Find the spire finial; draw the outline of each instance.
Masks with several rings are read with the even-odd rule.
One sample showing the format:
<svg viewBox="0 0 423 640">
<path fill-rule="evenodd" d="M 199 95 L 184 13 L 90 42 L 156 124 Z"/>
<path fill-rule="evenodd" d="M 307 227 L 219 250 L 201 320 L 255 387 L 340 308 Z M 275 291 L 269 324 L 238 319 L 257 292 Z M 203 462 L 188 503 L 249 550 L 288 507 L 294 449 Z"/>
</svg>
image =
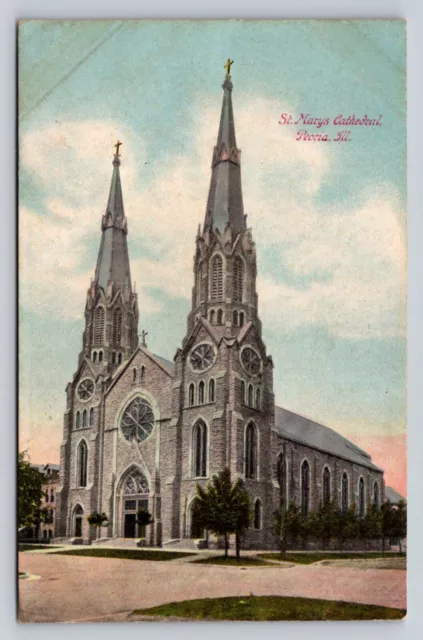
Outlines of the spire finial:
<svg viewBox="0 0 423 640">
<path fill-rule="evenodd" d="M 226 63 L 224 66 L 224 67 L 226 70 L 226 76 L 229 77 L 230 75 L 230 69 L 233 63 L 234 63 L 233 59 L 231 62 L 230 58 L 228 58 Z"/>
<path fill-rule="evenodd" d="M 113 146 L 117 149 L 116 150 L 115 156 L 118 157 L 120 156 L 119 151 L 120 146 L 123 144 L 122 142 L 118 140 L 116 144 Z"/>
</svg>

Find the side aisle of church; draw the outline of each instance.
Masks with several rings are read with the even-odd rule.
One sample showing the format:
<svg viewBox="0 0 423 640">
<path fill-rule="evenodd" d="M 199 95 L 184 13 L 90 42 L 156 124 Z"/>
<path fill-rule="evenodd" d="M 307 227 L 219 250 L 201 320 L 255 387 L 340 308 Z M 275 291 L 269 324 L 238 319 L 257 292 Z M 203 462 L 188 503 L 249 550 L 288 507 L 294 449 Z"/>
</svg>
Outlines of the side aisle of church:
<svg viewBox="0 0 423 640">
<path fill-rule="evenodd" d="M 283 496 L 285 505 L 294 500 L 305 515 L 322 501 L 333 499 L 344 511 L 354 501 L 361 515 L 372 504 L 380 504 L 384 495 L 383 472 L 372 463 L 370 456 L 332 430 L 276 406 L 273 391 L 273 362 L 263 341 L 256 285 L 257 266 L 255 244 L 244 214 L 241 181 L 241 153 L 236 144 L 231 75 L 227 74 L 223 85 L 223 100 L 218 135 L 212 158 L 211 180 L 203 228 L 199 228 L 195 242 L 194 283 L 186 335 L 172 363 L 148 351 L 145 331 L 138 343 L 138 300 L 132 286 L 127 241 L 128 226 L 124 210 L 120 173 L 120 154 L 117 142 L 109 198 L 101 226 L 101 241 L 94 279 L 88 291 L 85 312 L 85 326 L 77 371 L 66 389 L 67 399 L 61 455 L 61 487 L 58 492 L 56 537 L 90 541 L 95 537 L 134 538 L 145 535 L 136 522 L 136 512 L 141 506 L 149 509 L 155 521 L 147 530 L 148 544 L 155 545 L 183 538 L 200 538 L 204 535 L 195 518 L 196 484 L 207 484 L 214 474 L 229 466 L 233 477 L 242 476 L 251 497 L 254 518 L 245 538 L 245 547 L 274 548 L 273 514 Z M 106 513 L 110 521 L 107 529 L 94 531 L 86 517 L 94 511 Z"/>
</svg>

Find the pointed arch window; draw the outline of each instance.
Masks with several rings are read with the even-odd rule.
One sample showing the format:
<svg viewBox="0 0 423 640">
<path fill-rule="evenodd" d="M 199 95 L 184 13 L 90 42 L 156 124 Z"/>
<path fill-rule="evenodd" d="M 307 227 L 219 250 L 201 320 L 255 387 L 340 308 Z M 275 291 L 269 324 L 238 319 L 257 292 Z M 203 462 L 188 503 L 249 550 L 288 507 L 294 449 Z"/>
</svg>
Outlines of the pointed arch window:
<svg viewBox="0 0 423 640">
<path fill-rule="evenodd" d="M 118 358 L 118 364 L 120 365 L 122 362 L 122 353 L 119 353 Z"/>
<path fill-rule="evenodd" d="M 260 499 L 256 499 L 254 505 L 254 529 L 259 530 L 261 529 L 262 515 L 262 507 Z"/>
<path fill-rule="evenodd" d="M 280 452 L 277 458 L 277 470 L 276 468 L 277 475 L 277 479 L 279 486 L 280 492 L 280 496 L 281 500 L 285 498 L 286 482 L 286 464 L 284 452 Z"/>
<path fill-rule="evenodd" d="M 359 502 L 358 515 L 360 518 L 364 517 L 365 513 L 365 498 L 364 481 L 363 477 L 360 477 L 359 482 L 358 490 L 359 496 Z"/>
<path fill-rule="evenodd" d="M 244 406 L 245 403 L 246 389 L 245 383 L 242 379 L 241 382 L 241 402 Z"/>
<path fill-rule="evenodd" d="M 223 313 L 222 309 L 219 309 L 217 312 L 217 325 L 219 325 L 219 326 L 223 324 Z"/>
<path fill-rule="evenodd" d="M 233 313 L 233 324 L 234 326 L 238 326 L 238 314 L 237 310 L 234 310 Z"/>
<path fill-rule="evenodd" d="M 136 382 L 137 374 L 137 369 L 135 368 L 133 368 L 132 382 L 134 383 Z"/>
<path fill-rule="evenodd" d="M 212 309 L 210 312 L 210 324 L 214 325 L 215 321 L 215 311 Z"/>
<path fill-rule="evenodd" d="M 86 408 L 83 412 L 82 417 L 82 428 L 86 428 L 87 426 L 87 411 Z"/>
<path fill-rule="evenodd" d="M 92 408 L 90 409 L 89 420 L 89 426 L 93 426 L 94 424 L 94 408 Z"/>
<path fill-rule="evenodd" d="M 78 446 L 77 459 L 77 481 L 79 487 L 87 487 L 87 476 L 88 454 L 88 448 L 85 440 L 82 440 Z"/>
<path fill-rule="evenodd" d="M 114 311 L 113 318 L 112 338 L 114 346 L 120 346 L 121 342 L 122 322 L 122 313 L 121 309 L 117 309 Z"/>
<path fill-rule="evenodd" d="M 104 335 L 105 315 L 104 308 L 101 306 L 97 308 L 95 314 L 95 342 L 100 345 L 104 340 Z"/>
<path fill-rule="evenodd" d="M 145 377 L 145 366 L 143 365 L 141 366 L 140 377 L 140 381 L 143 381 Z"/>
<path fill-rule="evenodd" d="M 116 352 L 113 352 L 112 355 L 112 365 L 115 365 L 116 363 Z"/>
<path fill-rule="evenodd" d="M 128 344 L 131 348 L 132 346 L 134 333 L 133 328 L 133 314 L 129 312 L 128 317 L 128 330 L 127 328 Z"/>
<path fill-rule="evenodd" d="M 193 472 L 195 477 L 206 477 L 207 473 L 207 427 L 203 420 L 199 420 L 194 427 L 193 438 L 193 452 L 194 456 L 193 463 Z"/>
<path fill-rule="evenodd" d="M 250 384 L 249 383 L 248 390 L 248 405 L 249 407 L 253 407 L 254 406 L 253 401 L 253 394 L 254 396 L 253 386 Z"/>
<path fill-rule="evenodd" d="M 331 495 L 330 486 L 331 480 L 331 476 L 329 468 L 326 465 L 323 472 L 323 505 L 327 505 L 330 501 Z"/>
<path fill-rule="evenodd" d="M 238 256 L 234 259 L 233 274 L 233 300 L 238 302 L 242 302 L 243 296 L 243 277 L 244 267 L 242 259 Z"/>
<path fill-rule="evenodd" d="M 81 421 L 80 412 L 78 411 L 77 410 L 76 415 L 75 428 L 78 429 L 79 429 L 81 425 Z"/>
<path fill-rule="evenodd" d="M 256 391 L 256 399 L 255 408 L 258 410 L 260 410 L 261 402 L 261 392 L 259 388 L 257 388 Z"/>
<path fill-rule="evenodd" d="M 247 425 L 245 436 L 245 474 L 246 478 L 251 479 L 256 479 L 257 475 L 257 435 L 255 426 L 252 422 Z"/>
<path fill-rule="evenodd" d="M 203 282 L 204 266 L 202 262 L 198 267 L 197 276 L 197 305 L 204 300 L 203 289 Z"/>
<path fill-rule="evenodd" d="M 239 326 L 242 327 L 244 326 L 244 312 L 240 312 L 239 315 Z"/>
<path fill-rule="evenodd" d="M 302 464 L 301 469 L 301 512 L 303 516 L 308 516 L 310 508 L 310 469 L 309 464 L 306 459 Z"/>
<path fill-rule="evenodd" d="M 194 406 L 195 392 L 194 384 L 192 382 L 189 386 L 189 390 L 188 397 L 189 395 L 188 403 L 190 407 L 193 406 Z"/>
<path fill-rule="evenodd" d="M 379 485 L 377 481 L 374 482 L 373 491 L 373 500 L 374 508 L 377 510 L 381 509 L 380 508 L 380 498 Z"/>
<path fill-rule="evenodd" d="M 100 351 L 99 354 L 99 362 L 102 362 L 103 360 L 103 351 Z"/>
<path fill-rule="evenodd" d="M 96 363 L 97 361 L 97 353 L 95 350 L 93 353 L 93 362 Z"/>
<path fill-rule="evenodd" d="M 215 400 L 215 380 L 213 379 L 211 379 L 209 383 L 209 402 L 214 402 Z"/>
<path fill-rule="evenodd" d="M 205 385 L 204 381 L 200 381 L 199 383 L 198 392 L 198 403 L 200 404 L 204 404 L 205 398 Z"/>
<path fill-rule="evenodd" d="M 349 497 L 348 484 L 348 477 L 346 472 L 344 472 L 342 476 L 341 487 L 341 508 L 343 513 L 346 513 L 348 510 Z"/>
<path fill-rule="evenodd" d="M 221 300 L 223 297 L 223 261 L 220 255 L 216 255 L 212 261 L 211 286 L 211 300 Z"/>
</svg>

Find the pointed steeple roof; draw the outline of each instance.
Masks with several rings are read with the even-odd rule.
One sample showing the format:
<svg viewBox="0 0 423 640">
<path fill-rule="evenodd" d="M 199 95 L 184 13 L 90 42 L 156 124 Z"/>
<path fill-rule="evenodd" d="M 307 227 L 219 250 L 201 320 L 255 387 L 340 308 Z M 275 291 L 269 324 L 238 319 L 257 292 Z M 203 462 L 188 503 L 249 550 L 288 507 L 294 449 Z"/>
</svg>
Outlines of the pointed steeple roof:
<svg viewBox="0 0 423 640">
<path fill-rule="evenodd" d="M 236 235 L 245 228 L 241 181 L 240 157 L 241 152 L 236 145 L 235 127 L 232 100 L 232 86 L 231 76 L 227 73 L 222 87 L 224 91 L 220 122 L 216 145 L 214 149 L 212 163 L 212 173 L 207 205 L 204 227 L 204 231 L 218 229 L 222 237 L 229 222 Z"/>
<path fill-rule="evenodd" d="M 113 161 L 113 172 L 106 212 L 102 219 L 102 235 L 94 282 L 107 293 L 110 283 L 112 283 L 114 292 L 127 288 L 132 293 L 129 259 L 127 244 L 127 223 L 124 212 L 123 200 L 120 173 L 120 162 L 119 147 L 121 143 L 118 143 L 116 152 Z"/>
</svg>

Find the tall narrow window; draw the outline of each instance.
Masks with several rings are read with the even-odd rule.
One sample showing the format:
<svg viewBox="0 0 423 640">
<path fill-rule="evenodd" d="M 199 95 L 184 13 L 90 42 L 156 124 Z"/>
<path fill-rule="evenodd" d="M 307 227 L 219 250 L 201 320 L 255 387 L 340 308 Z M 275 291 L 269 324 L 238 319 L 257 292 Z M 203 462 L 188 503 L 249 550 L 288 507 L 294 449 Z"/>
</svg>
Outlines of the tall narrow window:
<svg viewBox="0 0 423 640">
<path fill-rule="evenodd" d="M 213 326 L 215 323 L 215 311 L 212 309 L 210 312 L 210 322 Z"/>
<path fill-rule="evenodd" d="M 116 352 L 113 352 L 112 355 L 112 365 L 115 365 L 116 363 Z"/>
<path fill-rule="evenodd" d="M 359 504 L 358 515 L 360 518 L 364 517 L 365 511 L 365 496 L 364 485 L 364 481 L 363 477 L 360 477 L 359 482 Z"/>
<path fill-rule="evenodd" d="M 257 499 L 254 504 L 254 529 L 259 530 L 261 529 L 262 511 L 262 507 L 260 499 Z"/>
<path fill-rule="evenodd" d="M 251 479 L 256 479 L 257 475 L 257 438 L 256 429 L 253 423 L 249 423 L 246 429 L 245 438 L 245 474 L 246 478 Z"/>
<path fill-rule="evenodd" d="M 301 469 L 301 512 L 303 516 L 308 516 L 310 508 L 310 470 L 308 461 L 305 460 L 302 464 Z"/>
<path fill-rule="evenodd" d="M 101 350 L 99 353 L 99 362 L 102 362 L 103 360 L 103 353 Z"/>
<path fill-rule="evenodd" d="M 221 256 L 217 255 L 212 260 L 211 287 L 211 300 L 221 300 L 223 297 L 223 262 Z"/>
<path fill-rule="evenodd" d="M 77 459 L 77 478 L 79 487 L 86 487 L 87 483 L 87 473 L 88 453 L 88 449 L 85 440 L 82 440 L 78 446 Z"/>
<path fill-rule="evenodd" d="M 239 315 L 239 326 L 242 327 L 243 327 L 244 323 L 244 312 L 240 312 Z"/>
<path fill-rule="evenodd" d="M 82 428 L 86 428 L 87 426 L 87 411 L 86 408 L 83 412 L 82 417 Z"/>
<path fill-rule="evenodd" d="M 98 362 L 97 361 L 97 353 L 95 350 L 93 353 L 93 358 L 92 358 L 94 363 Z"/>
<path fill-rule="evenodd" d="M 94 424 L 94 409 L 92 408 L 90 409 L 89 420 L 89 426 L 93 426 Z"/>
<path fill-rule="evenodd" d="M 257 388 L 256 391 L 256 399 L 255 408 L 258 410 L 260 410 L 261 400 L 261 393 L 259 388 Z"/>
<path fill-rule="evenodd" d="M 137 369 L 135 368 L 133 368 L 133 371 L 132 380 L 134 384 L 136 382 L 137 374 Z"/>
<path fill-rule="evenodd" d="M 223 313 L 222 309 L 219 309 L 217 312 L 217 325 L 222 325 L 223 323 Z"/>
<path fill-rule="evenodd" d="M 199 420 L 194 427 L 193 440 L 193 452 L 194 456 L 193 465 L 193 470 L 195 477 L 206 477 L 207 473 L 207 425 L 201 420 Z"/>
<path fill-rule="evenodd" d="M 116 309 L 113 316 L 113 325 L 112 334 L 113 344 L 116 346 L 120 346 L 121 342 L 122 322 L 122 313 L 121 309 Z"/>
<path fill-rule="evenodd" d="M 341 504 L 342 512 L 345 513 L 348 511 L 349 496 L 348 493 L 348 477 L 346 472 L 344 472 L 342 476 L 341 487 Z"/>
<path fill-rule="evenodd" d="M 50 496 L 50 501 L 51 503 L 54 502 L 54 491 L 55 490 L 51 489 Z M 51 516 L 53 516 L 53 510 L 51 510 Z"/>
<path fill-rule="evenodd" d="M 209 383 L 209 402 L 214 402 L 215 400 L 215 383 L 214 379 L 211 379 Z"/>
<path fill-rule="evenodd" d="M 96 308 L 95 315 L 95 340 L 96 344 L 102 344 L 104 337 L 104 331 L 105 315 L 104 308 L 100 306 Z"/>
<path fill-rule="evenodd" d="M 141 366 L 140 377 L 140 381 L 143 381 L 145 377 L 145 366 L 143 365 Z"/>
<path fill-rule="evenodd" d="M 238 314 L 237 310 L 234 310 L 233 313 L 233 324 L 234 326 L 238 326 Z"/>
<path fill-rule="evenodd" d="M 373 502 L 375 509 L 379 510 L 380 506 L 380 499 L 379 486 L 378 482 L 374 482 L 373 493 L 374 494 L 373 498 Z"/>
<path fill-rule="evenodd" d="M 75 428 L 78 429 L 79 429 L 81 425 L 80 420 L 81 420 L 80 416 L 80 412 L 78 411 L 77 410 L 76 415 Z"/>
<path fill-rule="evenodd" d="M 253 386 L 250 384 L 249 383 L 248 390 L 248 405 L 249 407 L 253 407 Z"/>
<path fill-rule="evenodd" d="M 189 398 L 188 402 L 189 406 L 193 406 L 194 404 L 194 391 L 195 391 L 193 382 L 189 386 Z"/>
<path fill-rule="evenodd" d="M 331 495 L 330 487 L 331 477 L 329 468 L 327 466 L 324 468 L 323 475 L 323 505 L 329 504 Z"/>
<path fill-rule="evenodd" d="M 133 330 L 133 314 L 129 312 L 127 320 L 128 324 L 127 332 L 128 340 L 128 345 L 132 347 L 134 331 Z"/>
<path fill-rule="evenodd" d="M 198 265 L 197 278 L 197 306 L 204 299 L 203 290 L 203 278 L 204 268 L 203 264 Z"/>
<path fill-rule="evenodd" d="M 122 362 L 122 353 L 119 353 L 118 358 L 118 364 L 120 365 Z"/>
<path fill-rule="evenodd" d="M 205 385 L 204 381 L 200 381 L 199 383 L 198 392 L 198 403 L 200 404 L 204 404 L 205 390 Z"/>
<path fill-rule="evenodd" d="M 234 261 L 233 270 L 233 300 L 235 301 L 242 302 L 243 294 L 243 262 L 241 258 L 237 256 Z"/>
<path fill-rule="evenodd" d="M 246 394 L 245 392 L 246 390 L 245 383 L 242 379 L 241 382 L 241 404 L 245 405 L 245 398 Z"/>
</svg>

